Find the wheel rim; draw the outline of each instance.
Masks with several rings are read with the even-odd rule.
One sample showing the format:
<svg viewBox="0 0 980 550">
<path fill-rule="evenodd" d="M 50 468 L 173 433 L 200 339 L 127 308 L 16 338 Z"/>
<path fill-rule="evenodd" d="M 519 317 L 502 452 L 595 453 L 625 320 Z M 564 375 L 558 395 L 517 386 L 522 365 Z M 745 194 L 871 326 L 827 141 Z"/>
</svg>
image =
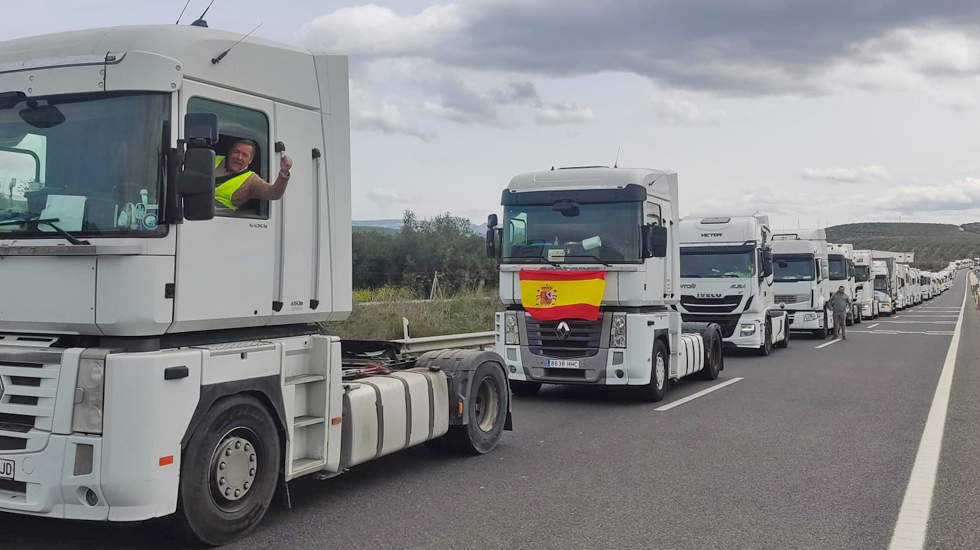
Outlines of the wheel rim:
<svg viewBox="0 0 980 550">
<path fill-rule="evenodd" d="M 500 408 L 500 394 L 496 383 L 491 377 L 486 377 L 481 382 L 477 392 L 475 404 L 475 415 L 478 427 L 485 432 L 489 432 L 494 428 Z"/>
<path fill-rule="evenodd" d="M 245 499 L 253 487 L 260 465 L 258 460 L 259 454 L 255 444 L 256 438 L 255 433 L 243 426 L 231 430 L 222 437 L 213 454 L 209 469 L 209 482 L 212 498 L 216 506 L 225 511 L 236 511 L 245 505 Z"/>
<path fill-rule="evenodd" d="M 657 386 L 658 390 L 659 389 L 663 388 L 665 379 L 665 362 L 662 354 L 658 353 L 656 357 L 655 374 Z"/>
</svg>

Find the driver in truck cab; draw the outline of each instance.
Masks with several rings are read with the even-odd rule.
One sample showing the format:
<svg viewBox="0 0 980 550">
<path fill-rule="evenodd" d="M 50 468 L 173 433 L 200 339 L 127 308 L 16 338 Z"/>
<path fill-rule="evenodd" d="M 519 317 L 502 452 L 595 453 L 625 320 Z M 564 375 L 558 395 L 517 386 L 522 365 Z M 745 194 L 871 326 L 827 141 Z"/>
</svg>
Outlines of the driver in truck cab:
<svg viewBox="0 0 980 550">
<path fill-rule="evenodd" d="M 223 206 L 232 210 L 236 210 L 251 199 L 268 200 L 278 200 L 283 196 L 289 180 L 292 161 L 288 155 L 282 154 L 279 172 L 274 183 L 270 185 L 257 174 L 249 169 L 256 150 L 256 144 L 250 140 L 237 140 L 229 150 L 227 156 L 217 155 L 215 159 L 215 200 Z"/>
</svg>

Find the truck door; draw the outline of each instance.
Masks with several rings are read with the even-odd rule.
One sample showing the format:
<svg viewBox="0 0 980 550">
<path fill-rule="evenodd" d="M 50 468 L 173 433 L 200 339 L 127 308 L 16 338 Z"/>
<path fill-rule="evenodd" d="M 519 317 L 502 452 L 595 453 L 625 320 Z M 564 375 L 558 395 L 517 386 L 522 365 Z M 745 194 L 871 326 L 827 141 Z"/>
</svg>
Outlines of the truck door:
<svg viewBox="0 0 980 550">
<path fill-rule="evenodd" d="M 264 325 L 271 315 L 275 288 L 277 208 L 271 208 L 269 202 L 254 200 L 236 209 L 216 208 L 216 218 L 206 221 L 186 221 L 178 227 L 178 251 L 174 310 L 175 330 L 196 330 Z M 279 157 L 274 151 L 273 132 L 275 120 L 273 102 L 250 95 L 186 80 L 180 93 L 181 125 L 185 113 L 213 112 L 219 118 L 219 142 L 214 148 L 217 155 L 225 155 L 235 142 L 244 139 L 254 141 L 256 149 L 250 168 L 267 181 L 273 181 L 279 169 Z"/>
</svg>

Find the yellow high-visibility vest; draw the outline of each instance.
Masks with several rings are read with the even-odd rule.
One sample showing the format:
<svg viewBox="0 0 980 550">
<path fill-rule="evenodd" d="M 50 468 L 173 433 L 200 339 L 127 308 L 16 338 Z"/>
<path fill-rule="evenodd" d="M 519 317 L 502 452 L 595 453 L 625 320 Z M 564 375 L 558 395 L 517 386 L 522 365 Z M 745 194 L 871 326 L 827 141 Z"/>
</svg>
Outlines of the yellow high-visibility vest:
<svg viewBox="0 0 980 550">
<path fill-rule="evenodd" d="M 231 210 L 238 210 L 231 200 L 233 195 L 245 182 L 255 172 L 248 170 L 239 174 L 229 176 L 223 181 L 219 181 L 221 178 L 216 179 L 217 184 L 215 190 L 215 200 Z M 226 157 L 221 155 L 216 155 L 215 160 L 215 168 L 217 168 Z"/>
</svg>

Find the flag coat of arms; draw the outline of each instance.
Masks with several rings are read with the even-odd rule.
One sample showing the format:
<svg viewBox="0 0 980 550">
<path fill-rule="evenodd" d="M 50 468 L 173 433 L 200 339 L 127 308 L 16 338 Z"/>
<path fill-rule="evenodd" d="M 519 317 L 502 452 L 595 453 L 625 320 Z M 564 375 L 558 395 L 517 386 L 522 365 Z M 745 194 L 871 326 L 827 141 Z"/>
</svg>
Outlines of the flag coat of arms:
<svg viewBox="0 0 980 550">
<path fill-rule="evenodd" d="M 599 318 L 599 309 L 605 288 L 605 271 L 520 270 L 519 276 L 522 305 L 531 317 L 540 321 L 544 321 L 574 318 L 593 321 Z"/>
</svg>

